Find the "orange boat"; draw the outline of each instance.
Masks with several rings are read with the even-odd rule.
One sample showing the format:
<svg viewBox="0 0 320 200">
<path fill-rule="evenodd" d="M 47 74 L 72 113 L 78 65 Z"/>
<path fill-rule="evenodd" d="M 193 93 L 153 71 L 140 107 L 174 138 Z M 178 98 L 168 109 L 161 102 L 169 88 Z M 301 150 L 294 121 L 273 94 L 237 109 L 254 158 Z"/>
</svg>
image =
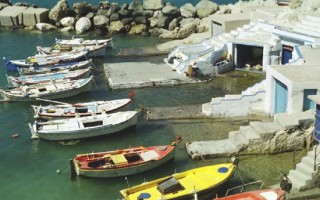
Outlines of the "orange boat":
<svg viewBox="0 0 320 200">
<path fill-rule="evenodd" d="M 285 200 L 285 197 L 286 191 L 281 189 L 266 189 L 264 190 L 257 190 L 246 192 L 236 194 L 224 197 L 216 198 L 213 200 Z"/>
<path fill-rule="evenodd" d="M 124 149 L 103 152 L 82 154 L 74 156 L 76 157 L 70 160 L 71 177 L 72 179 L 78 175 L 90 177 L 95 177 L 99 178 L 112 177 L 124 176 L 138 173 L 157 167 L 166 162 L 174 158 L 175 154 L 175 148 L 177 144 L 181 141 L 181 137 L 177 137 L 174 142 L 169 145 L 156 146 L 146 147 L 141 146 L 137 147 L 131 147 Z"/>
</svg>

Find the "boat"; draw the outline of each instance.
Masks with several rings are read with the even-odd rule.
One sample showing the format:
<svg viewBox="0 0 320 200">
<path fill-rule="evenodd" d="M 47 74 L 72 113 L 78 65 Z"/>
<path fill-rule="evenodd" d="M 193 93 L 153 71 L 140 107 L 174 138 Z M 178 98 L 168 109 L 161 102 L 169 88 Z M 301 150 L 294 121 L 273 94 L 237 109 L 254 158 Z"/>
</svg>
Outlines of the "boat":
<svg viewBox="0 0 320 200">
<path fill-rule="evenodd" d="M 65 118 L 80 117 L 100 114 L 105 113 L 103 112 L 108 113 L 114 111 L 123 107 L 130 103 L 132 100 L 128 98 L 126 99 L 120 99 L 108 101 L 96 101 L 81 103 L 69 104 L 67 103 L 44 106 L 39 105 L 41 106 L 32 105 L 33 108 L 35 113 L 34 117 L 37 119 L 44 119 L 48 120 L 58 118 Z"/>
<path fill-rule="evenodd" d="M 36 137 L 47 140 L 59 141 L 64 140 L 69 140 L 80 139 L 99 136 L 106 135 L 121 131 L 132 126 L 136 125 L 138 118 L 138 111 L 124 111 L 108 114 L 104 113 L 104 114 L 82 117 L 71 118 L 63 119 L 50 120 L 46 122 L 42 122 L 36 121 L 33 125 L 29 125 L 32 134 L 32 138 Z"/>
<path fill-rule="evenodd" d="M 72 159 L 70 160 L 71 178 L 73 179 L 78 175 L 82 176 L 100 178 L 112 177 L 125 176 L 140 173 L 157 167 L 175 158 L 175 149 L 177 144 L 181 141 L 181 137 L 177 137 L 170 145 L 152 146 L 147 147 L 141 146 L 109 151 L 102 152 L 81 154 L 77 155 Z"/>
<path fill-rule="evenodd" d="M 77 46 L 65 45 L 61 45 L 57 44 L 52 47 L 44 47 L 38 46 L 36 47 L 38 52 L 42 53 L 40 54 L 51 55 L 59 55 L 72 52 L 84 52 L 82 51 L 88 52 L 88 57 L 94 57 L 103 56 L 105 55 L 105 51 L 108 45 L 107 41 L 106 43 L 102 43 L 100 44 L 98 43 L 94 45 L 85 45 Z"/>
<path fill-rule="evenodd" d="M 61 63 L 64 63 L 76 61 L 80 61 L 87 60 L 87 56 L 88 52 L 86 51 L 82 51 L 84 52 L 79 52 L 69 53 L 58 55 L 49 55 L 37 54 L 33 56 L 31 56 L 25 59 L 15 60 L 8 60 L 7 58 L 3 57 L 6 66 L 8 71 L 13 71 L 17 70 L 17 68 L 25 67 L 27 68 L 31 66 L 35 67 L 44 66 L 48 66 Z"/>
<path fill-rule="evenodd" d="M 92 65 L 92 61 L 90 58 L 89 60 L 83 61 L 78 61 L 65 63 L 53 64 L 55 65 L 41 66 L 43 67 L 38 66 L 34 67 L 35 66 L 31 66 L 27 68 L 16 68 L 18 67 L 14 65 L 13 68 L 14 68 L 18 71 L 20 75 L 31 75 L 56 72 L 67 70 L 71 71 L 79 69 L 87 68 L 91 66 Z M 7 63 L 7 69 L 10 64 L 11 66 L 10 61 L 5 63 Z"/>
<path fill-rule="evenodd" d="M 262 189 L 263 185 L 263 181 L 257 181 L 237 186 L 227 190 L 225 197 L 217 197 L 212 200 L 285 200 L 286 198 L 286 193 L 290 191 L 292 187 L 292 183 L 291 182 L 285 173 L 281 173 L 283 174 L 283 178 L 280 184 L 280 188 Z M 250 191 L 247 191 L 243 192 L 243 191 L 246 187 L 250 187 L 254 185 L 255 184 L 260 184 L 260 185 L 259 189 Z M 238 192 L 240 193 L 235 193 Z"/>
<path fill-rule="evenodd" d="M 285 200 L 285 197 L 286 191 L 278 188 L 276 189 L 266 189 L 256 190 L 245 192 L 240 193 L 231 195 L 224 197 L 216 198 L 213 200 Z"/>
<path fill-rule="evenodd" d="M 42 83 L 54 80 L 67 79 L 75 80 L 78 79 L 83 78 L 87 78 L 90 76 L 91 72 L 91 67 L 84 69 L 80 69 L 72 71 L 67 70 L 42 74 L 32 75 L 23 75 L 18 77 L 14 76 L 7 76 L 7 82 L 13 86 L 17 87 L 21 85 L 28 85 Z"/>
<path fill-rule="evenodd" d="M 68 45 L 73 47 L 76 46 L 90 46 L 99 44 L 103 44 L 107 43 L 108 45 L 106 46 L 111 47 L 112 45 L 112 38 L 106 39 L 99 39 L 87 40 L 83 38 L 64 39 L 60 39 L 56 38 L 55 40 L 55 44 L 60 45 Z"/>
<path fill-rule="evenodd" d="M 35 101 L 39 98 L 48 99 L 56 99 L 70 97 L 90 90 L 92 85 L 93 75 L 88 78 L 81 79 L 75 80 L 66 79 L 60 80 L 53 80 L 49 82 L 31 85 L 24 85 L 10 89 L 5 89 L 7 90 L 2 89 L 0 90 L 5 101 Z"/>
<path fill-rule="evenodd" d="M 224 164 L 219 164 L 196 168 L 184 172 L 173 174 L 173 175 L 161 178 L 148 182 L 143 183 L 139 185 L 120 190 L 123 200 L 151 199 L 162 200 L 188 200 L 192 199 L 196 196 L 202 199 L 212 196 L 213 197 L 217 191 L 227 184 L 232 177 L 236 168 L 236 163 L 222 163 Z"/>
</svg>

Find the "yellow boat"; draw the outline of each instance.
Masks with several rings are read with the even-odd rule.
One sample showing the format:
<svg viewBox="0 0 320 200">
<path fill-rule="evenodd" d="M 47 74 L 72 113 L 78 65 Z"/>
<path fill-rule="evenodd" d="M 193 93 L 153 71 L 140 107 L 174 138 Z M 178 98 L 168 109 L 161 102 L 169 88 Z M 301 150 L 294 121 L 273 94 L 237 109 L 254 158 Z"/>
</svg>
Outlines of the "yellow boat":
<svg viewBox="0 0 320 200">
<path fill-rule="evenodd" d="M 231 163 L 223 163 L 225 164 L 220 164 L 202 167 L 193 169 L 180 173 L 173 174 L 173 175 L 158 179 L 122 190 L 120 192 L 124 200 L 141 200 L 145 199 L 156 200 L 175 200 L 194 199 L 196 195 L 200 199 L 206 197 L 214 196 L 218 189 L 224 186 L 231 178 L 233 174 L 237 164 Z"/>
</svg>

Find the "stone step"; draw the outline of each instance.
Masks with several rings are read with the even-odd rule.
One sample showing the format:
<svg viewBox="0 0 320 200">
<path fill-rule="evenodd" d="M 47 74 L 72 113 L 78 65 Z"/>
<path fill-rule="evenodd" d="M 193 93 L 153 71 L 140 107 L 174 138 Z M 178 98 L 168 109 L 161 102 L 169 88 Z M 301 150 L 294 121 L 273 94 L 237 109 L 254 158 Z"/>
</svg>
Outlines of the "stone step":
<svg viewBox="0 0 320 200">
<path fill-rule="evenodd" d="M 256 130 L 259 135 L 260 135 L 261 139 L 266 140 L 272 139 L 275 133 L 279 131 L 283 128 L 276 123 L 272 122 L 265 122 L 251 121 L 249 125 Z"/>
<path fill-rule="evenodd" d="M 278 123 L 282 128 L 283 126 L 283 129 L 290 129 L 295 127 L 299 125 L 298 121 L 294 118 L 286 113 L 278 113 L 274 115 L 274 122 Z"/>
<path fill-rule="evenodd" d="M 220 104 L 223 99 L 225 98 L 223 97 L 216 97 L 211 99 L 211 104 Z"/>
<path fill-rule="evenodd" d="M 304 186 L 305 186 L 306 183 L 301 181 L 300 178 L 294 175 L 295 170 L 290 170 L 288 176 L 288 177 L 290 180 L 292 184 L 292 188 L 300 190 L 299 189 Z"/>
<path fill-rule="evenodd" d="M 314 163 L 314 157 L 310 156 L 307 156 L 303 157 L 301 162 L 305 163 L 307 165 L 311 166 L 313 169 Z M 319 161 L 319 158 L 316 160 Z"/>
<path fill-rule="evenodd" d="M 233 100 L 240 99 L 244 96 L 240 95 L 225 95 L 225 99 L 232 99 Z"/>
<path fill-rule="evenodd" d="M 311 180 L 312 177 L 312 173 L 314 172 L 313 168 L 314 167 L 310 165 L 303 162 L 299 163 L 296 166 L 296 170 L 299 171 L 304 174 L 310 177 Z"/>
<path fill-rule="evenodd" d="M 229 139 L 225 139 L 223 140 L 203 141 L 199 141 L 186 143 L 186 149 L 189 156 L 193 159 L 200 159 L 203 157 L 212 157 L 210 158 L 217 157 L 224 157 L 233 155 L 237 153 L 237 148 Z"/>
<path fill-rule="evenodd" d="M 299 124 L 306 123 L 312 123 L 314 121 L 315 117 L 315 111 L 313 110 L 309 110 L 304 112 L 295 113 L 291 115 L 293 119 L 297 121 Z"/>
<path fill-rule="evenodd" d="M 238 152 L 239 151 L 240 151 L 248 145 L 248 139 L 242 135 L 240 131 L 230 131 L 229 134 L 229 139 L 236 147 Z"/>
<path fill-rule="evenodd" d="M 260 135 L 256 132 L 256 130 L 249 126 L 240 126 L 239 130 L 243 136 L 247 138 L 249 142 L 253 140 L 257 140 L 260 139 Z"/>
</svg>

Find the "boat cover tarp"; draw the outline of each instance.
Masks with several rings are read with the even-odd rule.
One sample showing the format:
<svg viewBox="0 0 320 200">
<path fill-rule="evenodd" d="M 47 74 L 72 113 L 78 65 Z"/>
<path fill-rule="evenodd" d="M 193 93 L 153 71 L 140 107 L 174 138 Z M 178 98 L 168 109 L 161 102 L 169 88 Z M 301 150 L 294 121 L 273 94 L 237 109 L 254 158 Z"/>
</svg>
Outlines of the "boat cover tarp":
<svg viewBox="0 0 320 200">
<path fill-rule="evenodd" d="M 141 158 L 145 161 L 148 161 L 153 160 L 158 158 L 159 156 L 157 152 L 153 150 L 149 150 L 151 151 L 144 152 L 140 154 Z"/>
<path fill-rule="evenodd" d="M 127 164 L 128 162 L 126 158 L 125 158 L 123 154 L 118 154 L 116 155 L 111 155 L 110 157 L 112 161 L 113 161 L 115 165 Z"/>
</svg>

